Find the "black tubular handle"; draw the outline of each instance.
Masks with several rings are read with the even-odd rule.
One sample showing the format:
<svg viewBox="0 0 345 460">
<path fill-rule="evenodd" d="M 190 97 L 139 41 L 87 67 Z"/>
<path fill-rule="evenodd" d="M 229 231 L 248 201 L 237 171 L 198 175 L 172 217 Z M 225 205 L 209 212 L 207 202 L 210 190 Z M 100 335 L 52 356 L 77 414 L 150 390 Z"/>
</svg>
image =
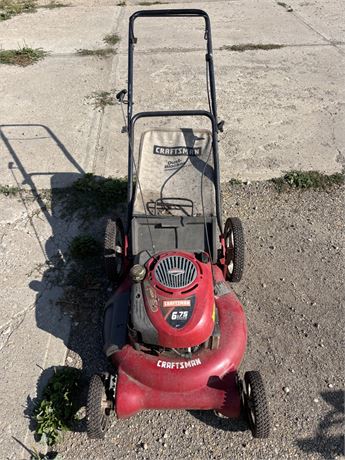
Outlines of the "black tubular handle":
<svg viewBox="0 0 345 460">
<path fill-rule="evenodd" d="M 136 12 L 131 15 L 129 20 L 132 24 L 137 17 L 169 17 L 186 16 L 184 17 L 196 16 L 200 16 L 208 19 L 208 15 L 205 11 L 198 9 L 159 9 L 155 10 L 141 10 Z"/>
<path fill-rule="evenodd" d="M 134 115 L 131 119 L 131 128 L 139 118 L 163 117 L 194 116 L 204 117 L 208 118 L 211 122 L 213 131 L 216 132 L 217 129 L 216 120 L 213 114 L 205 110 L 176 110 L 172 111 L 159 111 L 139 112 Z"/>
<path fill-rule="evenodd" d="M 134 136 L 134 127 L 135 123 L 138 119 L 143 117 L 176 116 L 203 116 L 209 118 L 212 124 L 212 137 L 215 177 L 216 199 L 216 207 L 217 219 L 220 232 L 223 232 L 221 208 L 220 183 L 218 146 L 217 131 L 222 129 L 222 125 L 218 126 L 215 82 L 214 73 L 212 41 L 210 20 L 208 15 L 205 11 L 198 9 L 158 9 L 156 10 L 143 10 L 133 13 L 129 19 L 128 50 L 128 102 L 127 111 L 128 133 L 129 140 L 128 147 L 128 194 L 129 208 L 128 221 L 130 224 L 133 201 L 133 153 L 132 148 Z M 134 47 L 137 40 L 134 35 L 134 21 L 141 17 L 160 17 L 164 18 L 173 17 L 199 17 L 204 18 L 205 24 L 205 31 L 204 38 L 207 42 L 206 60 L 209 81 L 210 99 L 210 112 L 194 110 L 177 111 L 143 112 L 133 115 L 133 63 Z"/>
<path fill-rule="evenodd" d="M 210 90 L 210 95 L 212 110 L 211 110 L 217 122 L 217 115 L 216 94 L 214 74 L 211 30 L 211 26 L 209 16 L 204 10 L 198 9 L 158 9 L 156 10 L 140 10 L 132 14 L 129 19 L 128 50 L 128 123 L 132 116 L 133 94 L 133 62 L 134 46 L 137 40 L 134 35 L 134 22 L 137 18 L 144 17 L 202 17 L 205 21 L 205 33 L 204 37 L 207 41 L 207 50 L 206 59 L 208 63 L 208 67 Z"/>
<path fill-rule="evenodd" d="M 133 13 L 129 19 L 129 37 L 130 41 L 135 42 L 134 31 L 134 21 L 139 17 L 204 17 L 205 21 L 205 27 L 207 32 L 210 27 L 210 22 L 208 14 L 204 11 L 199 9 L 165 9 L 167 10 L 159 9 L 156 10 L 141 10 Z"/>
</svg>

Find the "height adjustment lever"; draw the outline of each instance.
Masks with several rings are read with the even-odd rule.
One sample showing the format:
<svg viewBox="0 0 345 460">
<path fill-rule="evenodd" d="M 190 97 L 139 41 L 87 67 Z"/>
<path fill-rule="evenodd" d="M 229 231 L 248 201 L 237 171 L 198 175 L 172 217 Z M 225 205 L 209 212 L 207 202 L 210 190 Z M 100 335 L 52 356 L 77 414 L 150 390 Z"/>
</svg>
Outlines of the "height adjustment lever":
<svg viewBox="0 0 345 460">
<path fill-rule="evenodd" d="M 123 103 L 127 103 L 129 101 L 125 101 L 124 99 L 127 93 L 127 91 L 128 90 L 124 89 L 122 90 L 118 93 L 116 94 L 116 98 L 119 102 Z"/>
</svg>

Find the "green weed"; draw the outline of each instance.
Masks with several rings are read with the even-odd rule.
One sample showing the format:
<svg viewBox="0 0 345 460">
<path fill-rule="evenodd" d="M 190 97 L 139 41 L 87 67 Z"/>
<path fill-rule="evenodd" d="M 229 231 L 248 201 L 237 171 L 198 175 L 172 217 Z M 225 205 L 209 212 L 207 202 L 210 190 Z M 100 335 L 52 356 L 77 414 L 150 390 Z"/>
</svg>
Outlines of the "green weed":
<svg viewBox="0 0 345 460">
<path fill-rule="evenodd" d="M 242 181 L 238 179 L 234 178 L 233 178 L 229 180 L 229 184 L 232 185 L 236 186 L 241 185 L 242 185 Z"/>
<path fill-rule="evenodd" d="M 24 13 L 33 13 L 42 8 L 47 9 L 53 9 L 71 6 L 68 4 L 62 3 L 54 0 L 44 5 L 37 5 L 37 0 L 0 0 L 0 21 L 8 20 L 17 15 Z"/>
<path fill-rule="evenodd" d="M 80 387 L 80 371 L 73 368 L 65 368 L 56 370 L 53 376 L 52 376 L 43 392 L 41 401 L 35 411 L 34 418 L 37 424 L 36 428 L 36 432 L 42 442 L 46 443 L 50 446 L 55 444 L 58 440 L 62 432 L 71 429 L 76 417 L 77 408 L 75 403 L 76 397 Z"/>
<path fill-rule="evenodd" d="M 1 186 L 0 184 L 0 194 L 7 196 L 11 196 L 12 197 L 18 195 L 18 194 L 20 190 L 18 187 L 8 186 L 9 185 Z"/>
<path fill-rule="evenodd" d="M 335 185 L 339 185 L 344 184 L 345 180 L 344 173 L 336 173 L 331 175 L 327 175 L 316 171 L 293 171 L 286 173 L 283 177 L 275 178 L 271 180 L 275 185 L 278 191 L 281 191 L 287 188 L 307 189 L 314 188 L 314 189 L 321 188 L 323 189 L 331 187 Z"/>
<path fill-rule="evenodd" d="M 107 34 L 103 39 L 104 42 L 109 45 L 115 45 L 121 40 L 120 37 L 115 33 L 111 33 L 113 34 Z"/>
<path fill-rule="evenodd" d="M 25 46 L 16 50 L 0 50 L 0 64 L 15 65 L 24 67 L 35 63 L 44 58 L 48 54 L 43 49 L 39 48 L 33 49 Z"/>
<path fill-rule="evenodd" d="M 15 1 L 11 0 L 0 0 L 0 21 L 7 20 L 17 15 L 24 13 L 32 13 L 37 11 L 37 5 L 35 0 L 19 0 Z"/>
<path fill-rule="evenodd" d="M 99 109 L 104 110 L 105 107 L 111 105 L 115 105 L 115 100 L 114 96 L 112 92 L 102 91 L 95 91 L 97 92 L 93 92 L 90 96 L 87 96 L 87 99 L 90 100 L 95 109 Z"/>
<path fill-rule="evenodd" d="M 116 50 L 112 48 L 103 48 L 99 49 L 92 49 L 94 50 L 88 49 L 79 49 L 77 50 L 77 54 L 81 56 L 94 56 L 102 58 L 102 57 L 106 57 L 110 55 L 116 54 Z"/>
</svg>

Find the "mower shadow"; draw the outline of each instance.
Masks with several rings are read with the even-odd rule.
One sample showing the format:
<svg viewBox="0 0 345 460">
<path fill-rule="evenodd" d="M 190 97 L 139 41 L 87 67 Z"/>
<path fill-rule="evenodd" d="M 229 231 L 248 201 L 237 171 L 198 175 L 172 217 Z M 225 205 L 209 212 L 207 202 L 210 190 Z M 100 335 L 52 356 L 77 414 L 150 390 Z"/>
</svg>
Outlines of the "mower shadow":
<svg viewBox="0 0 345 460">
<path fill-rule="evenodd" d="M 79 407 L 85 406 L 87 382 L 93 373 L 108 370 L 108 363 L 102 351 L 102 321 L 104 300 L 108 294 L 104 283 L 89 290 L 85 288 L 85 292 L 77 306 L 75 300 L 82 289 L 67 278 L 70 269 L 69 242 L 78 234 L 90 234 L 95 240 L 102 241 L 107 216 L 103 216 L 95 222 L 77 219 L 64 202 L 65 194 L 76 180 L 84 177 L 85 172 L 64 145 L 47 126 L 34 124 L 0 125 L 0 136 L 11 158 L 7 166 L 19 190 L 19 197 L 27 214 L 30 231 L 37 240 L 39 250 L 43 253 L 45 262 L 32 272 L 40 276 L 29 281 L 29 288 L 36 292 L 35 313 L 37 328 L 49 333 L 59 341 L 52 340 L 48 350 L 42 350 L 42 362 L 45 353 L 51 355 L 49 362 L 61 365 L 62 353 L 57 355 L 53 349 L 56 342 L 62 341 L 69 350 L 68 364 L 82 369 Z M 29 146 L 39 152 L 41 139 L 53 150 L 62 156 L 64 169 L 73 171 L 69 172 L 49 171 L 32 171 L 32 166 L 25 163 L 25 149 Z M 37 382 L 37 398 L 31 398 L 28 394 L 24 416 L 30 418 L 30 430 L 35 431 L 34 410 L 45 386 L 53 373 L 54 367 L 43 370 Z M 36 186 L 35 181 L 36 176 L 50 176 L 50 190 L 43 191 Z M 33 202 L 37 203 L 41 211 L 38 217 L 30 215 L 31 209 L 27 204 Z M 85 423 L 82 421 L 75 426 L 75 431 L 86 431 Z M 47 228 L 46 222 L 50 228 L 48 240 L 42 238 L 43 230 Z M 101 256 L 96 261 L 98 267 L 102 272 Z M 22 192 L 23 184 L 29 187 L 28 191 Z"/>
<path fill-rule="evenodd" d="M 317 453 L 327 460 L 339 458 L 339 456 L 344 456 L 344 439 L 342 431 L 344 420 L 344 394 L 342 390 L 335 391 L 325 391 L 320 394 L 323 400 L 332 408 L 320 422 L 317 428 L 315 436 L 310 438 L 297 440 L 298 447 L 305 453 Z M 338 426 L 337 434 L 333 433 Z"/>
<path fill-rule="evenodd" d="M 244 432 L 249 430 L 248 423 L 243 413 L 238 419 L 233 419 L 224 417 L 217 415 L 214 411 L 210 410 L 209 411 L 203 410 L 189 410 L 188 412 L 194 417 L 203 423 L 216 429 L 229 432 Z"/>
</svg>

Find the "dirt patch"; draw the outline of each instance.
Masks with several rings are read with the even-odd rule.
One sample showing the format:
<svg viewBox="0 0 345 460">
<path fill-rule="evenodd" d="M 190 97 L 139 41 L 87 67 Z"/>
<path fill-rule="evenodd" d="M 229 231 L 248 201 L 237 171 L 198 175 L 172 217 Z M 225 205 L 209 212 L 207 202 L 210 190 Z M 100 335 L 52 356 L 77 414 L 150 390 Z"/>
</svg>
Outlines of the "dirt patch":
<svg viewBox="0 0 345 460">
<path fill-rule="evenodd" d="M 233 51 L 242 52 L 246 51 L 259 50 L 270 50 L 283 48 L 286 45 L 276 44 L 254 44 L 250 43 L 248 44 L 247 44 L 225 45 L 220 48 L 220 50 Z"/>
<path fill-rule="evenodd" d="M 112 48 L 108 47 L 109 48 L 91 49 L 79 49 L 77 50 L 77 54 L 81 56 L 93 56 L 101 58 L 108 57 L 108 56 L 116 54 L 116 50 Z"/>
</svg>

